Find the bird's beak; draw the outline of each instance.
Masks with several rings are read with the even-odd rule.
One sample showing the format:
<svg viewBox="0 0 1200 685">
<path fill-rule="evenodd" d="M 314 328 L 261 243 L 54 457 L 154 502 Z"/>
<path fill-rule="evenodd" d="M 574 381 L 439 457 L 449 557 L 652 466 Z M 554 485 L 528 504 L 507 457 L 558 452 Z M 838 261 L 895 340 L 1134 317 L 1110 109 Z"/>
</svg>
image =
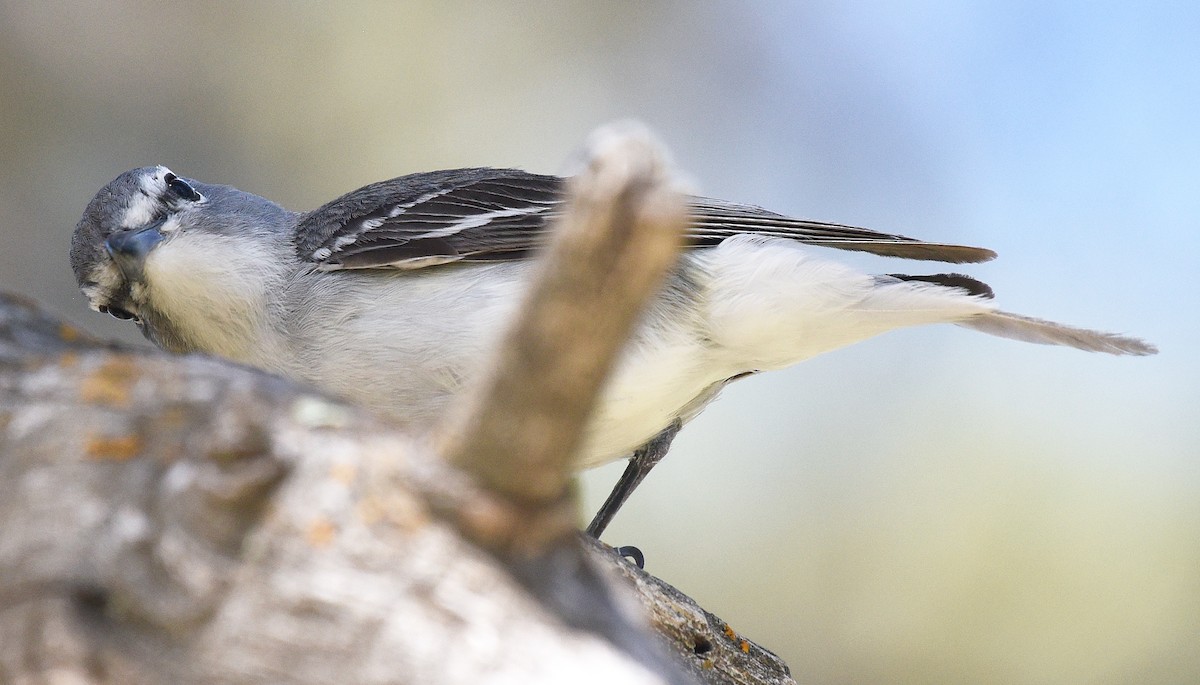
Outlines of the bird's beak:
<svg viewBox="0 0 1200 685">
<path fill-rule="evenodd" d="M 160 229 L 162 222 L 158 222 L 148 227 L 118 231 L 110 235 L 106 240 L 104 244 L 107 251 L 117 266 L 127 278 L 134 279 L 140 276 L 145 258 L 165 238 Z"/>
</svg>

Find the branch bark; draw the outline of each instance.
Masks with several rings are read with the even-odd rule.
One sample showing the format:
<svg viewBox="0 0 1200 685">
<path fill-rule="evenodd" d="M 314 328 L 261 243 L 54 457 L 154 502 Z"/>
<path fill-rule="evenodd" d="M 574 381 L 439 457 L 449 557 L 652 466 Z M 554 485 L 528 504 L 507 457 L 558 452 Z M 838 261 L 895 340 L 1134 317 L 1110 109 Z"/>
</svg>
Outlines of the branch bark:
<svg viewBox="0 0 1200 685">
<path fill-rule="evenodd" d="M 373 416 L 268 375 L 212 359 L 123 348 L 95 340 L 17 297 L 0 300 L 0 682 L 164 683 L 687 682 L 791 683 L 782 662 L 738 636 L 681 594 L 572 532 L 578 516 L 566 494 L 570 451 L 609 361 L 579 360 L 575 348 L 544 341 L 534 357 L 510 347 L 480 390 L 432 440 L 409 437 Z M 577 187 L 566 242 L 552 249 L 542 284 L 510 340 L 519 347 L 544 335 L 567 341 L 580 334 L 563 293 L 576 293 L 564 275 L 596 268 L 590 288 L 613 283 L 615 263 L 593 262 L 594 249 L 622 256 L 620 309 L 586 333 L 606 340 L 593 351 L 611 358 L 672 255 L 677 206 L 655 149 L 628 139 L 596 156 Z M 551 396 L 576 407 L 562 416 L 548 410 Z M 652 609 L 653 638 L 642 609 Z M 572 368 L 585 379 L 572 387 Z"/>
<path fill-rule="evenodd" d="M 601 388 L 645 301 L 656 291 L 675 260 L 687 215 L 683 196 L 676 190 L 662 152 L 646 131 L 604 129 L 593 136 L 591 160 L 582 173 L 570 179 L 565 212 L 541 261 L 527 300 L 478 392 L 469 395 L 440 433 L 443 453 L 453 462 L 477 475 L 487 487 L 512 499 L 542 502 L 560 499 L 573 475 L 575 454 L 585 424 Z"/>
</svg>

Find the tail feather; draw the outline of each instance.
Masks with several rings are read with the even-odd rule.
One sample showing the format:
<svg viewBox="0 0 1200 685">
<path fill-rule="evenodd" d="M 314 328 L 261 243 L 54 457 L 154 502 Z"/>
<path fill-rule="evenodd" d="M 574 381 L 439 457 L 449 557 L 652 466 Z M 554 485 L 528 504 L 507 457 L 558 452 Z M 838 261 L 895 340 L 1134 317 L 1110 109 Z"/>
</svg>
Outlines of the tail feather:
<svg viewBox="0 0 1200 685">
<path fill-rule="evenodd" d="M 960 322 L 958 325 L 994 335 L 1033 343 L 1061 345 L 1094 352 L 1101 352 L 1116 355 L 1129 355 L 1142 356 L 1155 354 L 1158 350 L 1155 346 L 1139 339 L 1122 335 L 1073 327 L 1048 321 L 1001 311 L 990 311 Z"/>
<path fill-rule="evenodd" d="M 989 285 L 971 277 L 956 273 L 942 273 L 929 275 L 888 274 L 889 277 L 910 282 L 926 282 L 945 287 L 958 289 L 970 295 L 986 299 L 994 299 L 994 292 Z"/>
</svg>

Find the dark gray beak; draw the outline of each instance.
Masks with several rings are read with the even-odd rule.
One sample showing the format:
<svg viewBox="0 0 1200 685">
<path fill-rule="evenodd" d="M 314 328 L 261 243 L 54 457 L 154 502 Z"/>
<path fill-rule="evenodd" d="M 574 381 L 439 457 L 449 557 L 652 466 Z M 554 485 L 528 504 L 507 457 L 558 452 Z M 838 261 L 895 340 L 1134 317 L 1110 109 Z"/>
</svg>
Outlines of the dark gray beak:
<svg viewBox="0 0 1200 685">
<path fill-rule="evenodd" d="M 117 266 L 127 278 L 134 279 L 140 276 L 144 261 L 148 254 L 163 240 L 164 236 L 159 229 L 163 222 L 158 222 L 148 227 L 119 231 L 110 235 L 104 243 L 107 251 Z"/>
</svg>

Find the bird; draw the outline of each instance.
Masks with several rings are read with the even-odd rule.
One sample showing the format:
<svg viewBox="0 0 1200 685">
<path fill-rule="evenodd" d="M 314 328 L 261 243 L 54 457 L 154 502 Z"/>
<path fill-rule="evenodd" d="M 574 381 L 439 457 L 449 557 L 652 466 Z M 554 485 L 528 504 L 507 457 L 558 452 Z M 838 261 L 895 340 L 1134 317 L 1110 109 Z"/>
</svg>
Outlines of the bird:
<svg viewBox="0 0 1200 685">
<path fill-rule="evenodd" d="M 69 262 L 91 309 L 134 322 L 147 339 L 169 352 L 217 355 L 304 383 L 381 413 L 412 431 L 430 428 L 482 369 L 519 304 L 536 255 L 552 234 L 564 209 L 566 178 L 511 169 L 467 168 L 415 173 L 366 185 L 308 212 L 295 212 L 247 191 L 179 176 L 161 164 L 128 170 L 103 187 L 88 204 L 72 235 Z M 985 248 L 920 240 L 853 226 L 796 218 L 744 204 L 689 194 L 683 252 L 644 312 L 615 367 L 588 425 L 576 461 L 581 469 L 632 456 L 629 466 L 587 531 L 598 537 L 635 487 L 666 452 L 676 432 L 711 402 L 729 381 L 784 367 L 897 328 L 944 322 L 1012 339 L 1119 355 L 1153 355 L 1155 346 L 1133 337 L 1073 327 L 1000 310 L 988 285 L 962 273 L 869 273 L 836 260 L 838 249 L 896 258 L 958 264 L 985 262 L 997 255 Z"/>
</svg>

